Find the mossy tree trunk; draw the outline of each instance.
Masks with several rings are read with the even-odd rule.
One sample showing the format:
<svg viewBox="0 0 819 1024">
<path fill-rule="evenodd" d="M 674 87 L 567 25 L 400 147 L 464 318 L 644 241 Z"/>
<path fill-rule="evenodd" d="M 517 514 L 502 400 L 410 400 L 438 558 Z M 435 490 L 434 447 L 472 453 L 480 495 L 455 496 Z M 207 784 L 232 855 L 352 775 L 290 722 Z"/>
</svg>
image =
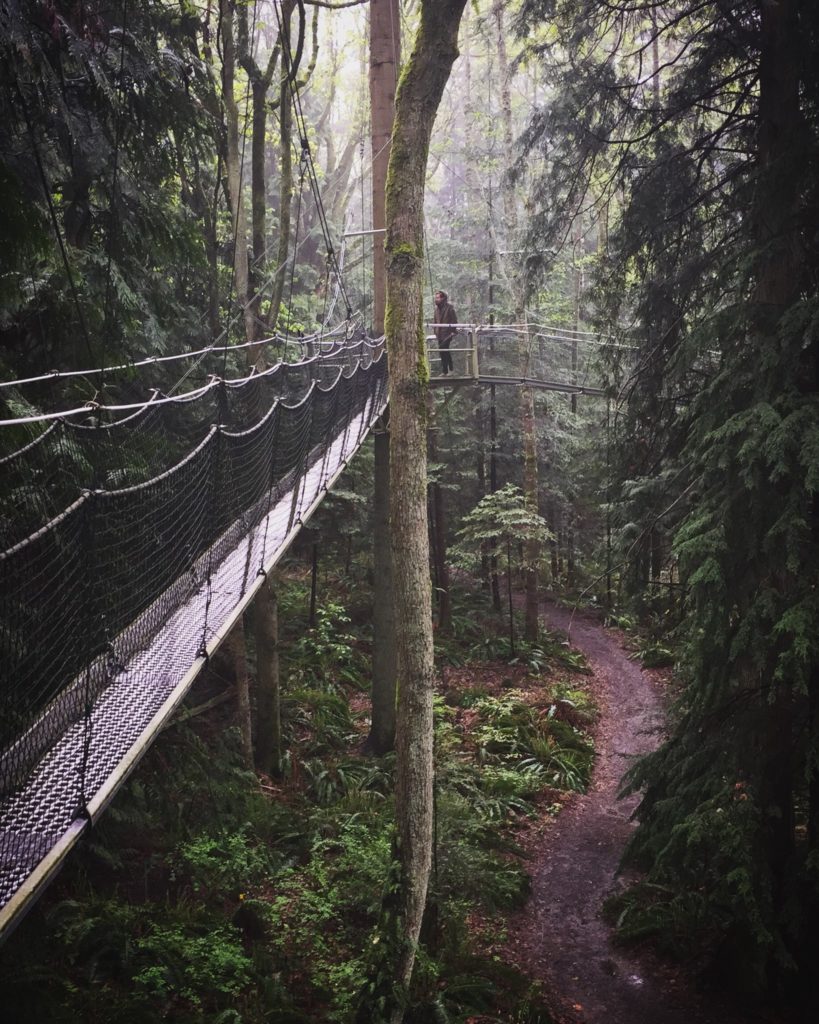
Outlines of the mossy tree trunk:
<svg viewBox="0 0 819 1024">
<path fill-rule="evenodd" d="M 227 188 L 234 244 L 233 260 L 234 268 L 234 283 L 236 300 L 243 313 L 247 340 L 254 340 L 254 324 L 253 313 L 249 305 L 249 273 L 247 239 L 247 226 L 243 196 L 241 137 L 239 121 L 239 107 L 235 96 L 236 50 L 234 31 L 233 4 L 228 0 L 221 0 L 222 72 L 223 97 L 226 127 L 225 162 L 227 173 Z"/>
<path fill-rule="evenodd" d="M 466 0 L 422 0 L 420 22 L 413 51 L 399 82 L 386 196 L 387 316 L 386 327 L 390 372 L 391 432 L 390 500 L 399 688 L 396 740 L 396 810 L 400 869 L 399 898 L 401 925 L 394 976 L 399 991 L 406 993 L 412 973 L 426 899 L 432 856 L 433 792 L 433 687 L 434 673 L 427 509 L 426 435 L 428 370 L 422 321 L 423 251 L 423 214 L 426 166 L 435 116 L 456 56 L 458 30 Z M 403 1016 L 403 1007 L 393 1004 L 387 1017 L 398 1023 Z"/>
<path fill-rule="evenodd" d="M 279 208 L 279 237 L 271 300 L 266 320 L 271 330 L 276 331 L 287 275 L 291 227 L 292 198 L 294 190 L 292 123 L 293 119 L 290 89 L 290 78 L 287 66 L 283 63 L 280 83 L 279 106 L 280 199 Z M 285 46 L 289 46 L 289 22 L 293 7 L 292 0 L 285 0 L 282 6 L 282 34 Z"/>
<path fill-rule="evenodd" d="M 374 579 L 373 623 L 374 639 L 372 669 L 372 709 L 369 745 L 373 752 L 380 755 L 392 750 L 395 742 L 396 712 L 396 660 L 393 580 L 389 504 L 390 440 L 387 422 L 383 422 L 374 432 L 375 457 L 374 480 L 374 526 L 373 533 Z"/>
<path fill-rule="evenodd" d="M 438 479 L 431 484 L 432 538 L 434 574 L 436 590 L 437 622 L 439 631 L 444 634 L 451 632 L 452 618 L 449 574 L 446 555 L 447 551 L 446 504 L 444 491 Z M 429 400 L 430 428 L 428 434 L 428 455 L 431 463 L 438 463 L 436 409 L 435 401 Z"/>
<path fill-rule="evenodd" d="M 375 432 L 374 536 L 373 541 L 374 569 L 373 602 L 372 721 L 369 743 L 375 753 L 382 754 L 393 748 L 395 738 L 396 700 L 396 673 L 395 627 L 389 504 L 390 444 L 389 418 L 385 417 Z M 385 227 L 385 191 L 395 107 L 395 100 L 400 54 L 400 11 L 398 0 L 370 0 L 370 95 L 372 115 L 372 194 L 373 228 L 377 230 Z M 384 235 L 375 235 L 373 243 L 373 332 L 377 337 L 383 333 L 386 298 Z"/>
<path fill-rule="evenodd" d="M 385 227 L 385 191 L 395 108 L 395 99 L 400 59 L 400 35 L 401 13 L 398 0 L 370 0 L 370 89 L 372 168 L 372 226 L 375 231 L 383 231 Z M 373 333 L 379 335 L 383 332 L 386 299 L 384 245 L 384 234 L 375 234 L 373 238 Z"/>
</svg>

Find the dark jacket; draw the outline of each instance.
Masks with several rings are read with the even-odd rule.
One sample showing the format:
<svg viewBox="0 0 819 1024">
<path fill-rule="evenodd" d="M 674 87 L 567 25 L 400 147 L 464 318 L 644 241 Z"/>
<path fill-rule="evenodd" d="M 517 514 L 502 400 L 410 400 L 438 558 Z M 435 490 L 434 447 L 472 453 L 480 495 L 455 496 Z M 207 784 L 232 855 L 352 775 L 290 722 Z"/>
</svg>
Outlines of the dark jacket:
<svg viewBox="0 0 819 1024">
<path fill-rule="evenodd" d="M 449 342 L 456 333 L 456 329 L 452 325 L 457 323 L 457 315 L 453 306 L 448 301 L 446 297 L 441 305 L 435 304 L 434 323 L 445 325 L 434 329 L 436 337 L 439 343 Z M 447 293 L 441 293 L 445 296 Z"/>
</svg>

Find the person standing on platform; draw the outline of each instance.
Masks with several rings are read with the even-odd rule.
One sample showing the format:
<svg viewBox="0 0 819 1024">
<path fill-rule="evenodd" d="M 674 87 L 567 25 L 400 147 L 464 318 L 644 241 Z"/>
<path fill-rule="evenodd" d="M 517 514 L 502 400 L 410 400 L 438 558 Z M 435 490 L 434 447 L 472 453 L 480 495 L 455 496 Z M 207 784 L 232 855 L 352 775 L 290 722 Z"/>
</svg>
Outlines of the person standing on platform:
<svg viewBox="0 0 819 1024">
<path fill-rule="evenodd" d="M 443 291 L 437 291 L 434 296 L 435 306 L 434 323 L 442 326 L 436 326 L 434 332 L 438 343 L 442 372 L 444 376 L 453 371 L 453 361 L 449 350 L 452 339 L 456 335 L 456 330 L 454 326 L 457 322 L 457 316 L 454 307 L 449 303 L 447 293 Z"/>
</svg>

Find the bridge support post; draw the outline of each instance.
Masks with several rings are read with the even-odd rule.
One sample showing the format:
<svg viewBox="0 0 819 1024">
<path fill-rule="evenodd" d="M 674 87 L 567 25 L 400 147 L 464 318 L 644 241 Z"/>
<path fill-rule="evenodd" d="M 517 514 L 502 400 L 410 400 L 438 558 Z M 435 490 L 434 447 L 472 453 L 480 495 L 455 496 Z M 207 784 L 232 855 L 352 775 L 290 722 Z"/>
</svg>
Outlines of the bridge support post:
<svg viewBox="0 0 819 1024">
<path fill-rule="evenodd" d="M 471 331 L 471 374 L 474 380 L 479 380 L 479 358 L 478 349 L 479 329 L 478 325 L 473 325 Z"/>
</svg>

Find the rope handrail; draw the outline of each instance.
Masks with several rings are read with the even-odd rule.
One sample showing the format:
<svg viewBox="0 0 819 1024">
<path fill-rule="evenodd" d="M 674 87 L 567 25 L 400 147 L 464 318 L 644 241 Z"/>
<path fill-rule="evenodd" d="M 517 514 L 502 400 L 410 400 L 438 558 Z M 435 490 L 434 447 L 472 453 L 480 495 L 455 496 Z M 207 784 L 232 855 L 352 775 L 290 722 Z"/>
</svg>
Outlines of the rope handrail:
<svg viewBox="0 0 819 1024">
<path fill-rule="evenodd" d="M 330 350 L 290 363 L 278 363 L 263 371 L 254 370 L 245 376 L 237 378 L 224 378 L 213 374 L 206 384 L 182 395 L 165 396 L 159 397 L 155 395 L 147 401 L 128 403 L 106 404 L 94 401 L 65 410 L 4 419 L 0 419 L 0 428 L 52 421 L 97 412 L 101 413 L 141 411 L 150 405 L 155 406 L 191 401 L 199 398 L 221 385 L 232 387 L 242 386 L 253 380 L 280 373 L 284 369 L 298 369 L 358 348 L 368 347 L 375 351 L 381 344 L 380 340 L 358 339 L 347 344 L 340 343 Z M 298 339 L 306 344 L 310 344 L 310 339 Z"/>
<path fill-rule="evenodd" d="M 326 494 L 386 406 L 386 362 L 383 346 L 358 343 L 331 364 L 307 360 L 324 376 L 300 383 L 294 398 L 270 391 L 257 412 L 251 392 L 242 395 L 244 417 L 233 427 L 219 415 L 191 450 L 151 478 L 129 485 L 88 488 L 47 523 L 0 554 L 0 935 L 16 922 L 90 821 L 96 818 L 187 691 L 199 671 L 249 603 L 263 578 Z M 147 442 L 166 444 L 158 419 L 148 423 Z M 263 375 L 248 378 L 247 387 L 256 387 Z"/>
<path fill-rule="evenodd" d="M 113 365 L 77 370 L 54 370 L 31 377 L 0 381 L 0 388 L 12 387 L 78 377 L 86 377 L 134 370 L 189 359 L 193 359 L 212 354 L 221 354 L 277 344 L 308 344 L 322 338 L 326 339 L 347 330 L 346 323 L 330 331 L 314 332 L 309 335 L 289 337 L 287 333 L 279 333 L 259 339 L 228 345 L 210 345 L 199 349 L 162 356 L 150 356 L 139 360 Z"/>
</svg>

